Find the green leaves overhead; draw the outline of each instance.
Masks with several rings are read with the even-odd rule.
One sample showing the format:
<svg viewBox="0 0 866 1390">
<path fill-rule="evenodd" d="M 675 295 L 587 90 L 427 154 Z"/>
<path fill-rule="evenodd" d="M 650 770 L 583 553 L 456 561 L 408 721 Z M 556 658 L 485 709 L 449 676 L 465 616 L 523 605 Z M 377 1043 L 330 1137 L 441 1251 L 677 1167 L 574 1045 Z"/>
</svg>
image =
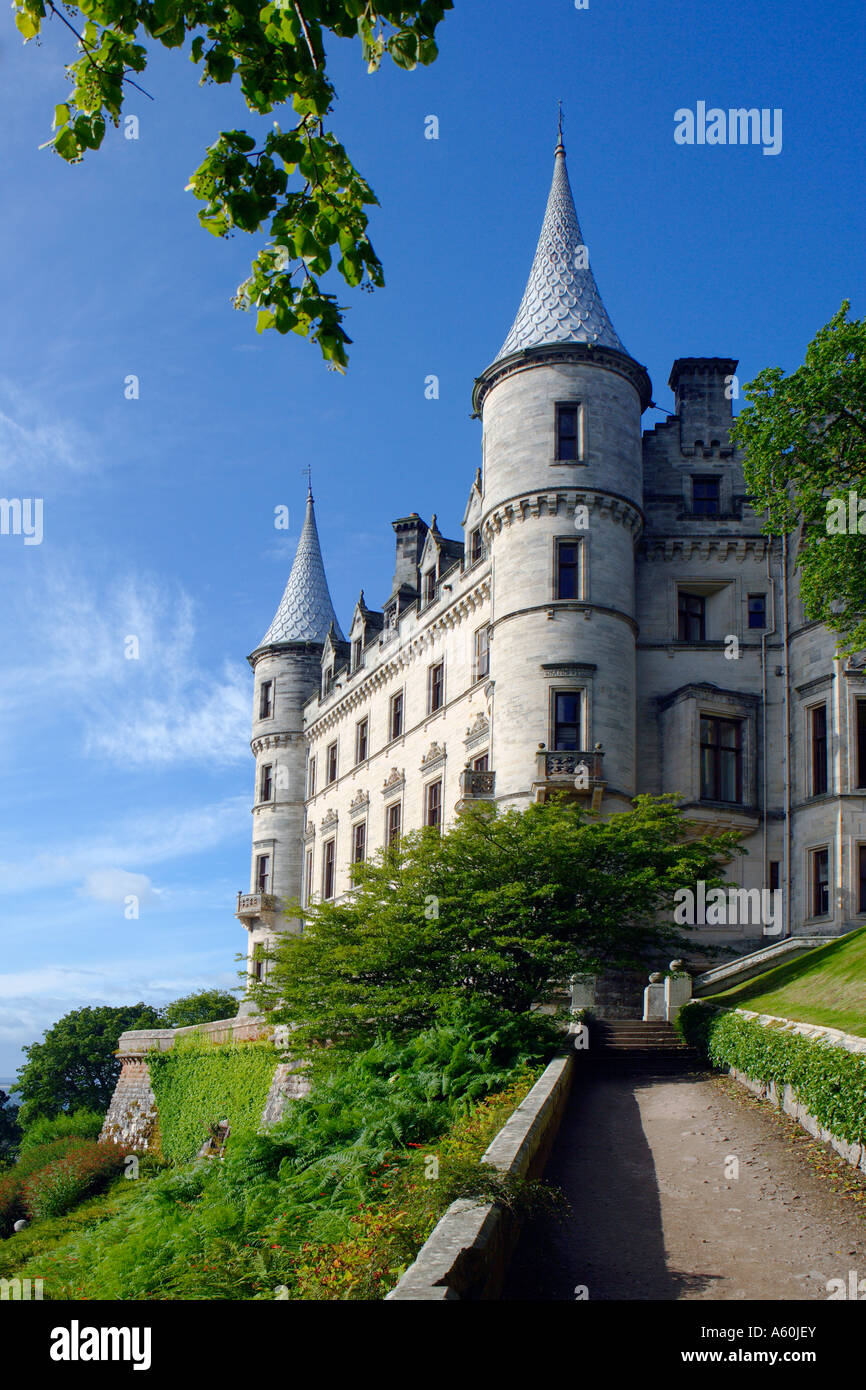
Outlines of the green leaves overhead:
<svg viewBox="0 0 866 1390">
<path fill-rule="evenodd" d="M 779 536 L 799 530 L 796 542 L 801 597 L 808 620 L 823 622 L 837 633 L 840 654 L 866 649 L 866 515 L 861 528 L 860 500 L 866 502 L 866 320 L 849 320 L 847 301 L 807 347 L 804 363 L 788 377 L 778 368 L 766 368 L 744 388 L 748 403 L 732 426 L 732 439 L 747 452 L 743 471 L 755 507 L 768 511 L 764 531 Z M 829 505 L 836 500 L 845 525 L 828 525 Z"/>
<path fill-rule="evenodd" d="M 117 127 L 130 88 L 148 95 L 132 77 L 145 71 L 149 41 L 172 49 L 189 42 L 190 61 L 201 69 L 201 83 L 238 81 L 247 109 L 262 116 L 290 102 L 297 122 L 287 133 L 277 125 L 261 142 L 244 130 L 222 131 L 187 186 L 204 205 L 198 216 L 204 229 L 223 238 L 239 230 L 269 239 L 252 261 L 251 274 L 234 295 L 235 307 L 257 310 L 257 331 L 295 332 L 317 342 L 325 360 L 339 370 L 345 369 L 347 336 L 336 295 L 322 288 L 318 279 L 334 267 L 348 286 L 370 290 L 384 283 L 382 267 L 369 240 L 367 210 L 376 197 L 324 120 L 337 96 L 327 74 L 326 35 L 359 40 L 369 72 L 375 72 L 385 55 L 406 71 L 433 62 L 438 52 L 433 33 L 453 0 L 419 4 L 375 3 L 371 0 L 279 0 L 262 6 L 259 0 L 91 0 L 57 7 L 52 0 L 16 0 L 16 23 L 25 40 L 38 36 L 47 15 L 67 26 L 77 38 L 79 55 L 66 69 L 73 88 L 67 100 L 55 106 L 52 145 L 59 156 L 71 164 L 102 144 L 108 119 Z"/>
</svg>

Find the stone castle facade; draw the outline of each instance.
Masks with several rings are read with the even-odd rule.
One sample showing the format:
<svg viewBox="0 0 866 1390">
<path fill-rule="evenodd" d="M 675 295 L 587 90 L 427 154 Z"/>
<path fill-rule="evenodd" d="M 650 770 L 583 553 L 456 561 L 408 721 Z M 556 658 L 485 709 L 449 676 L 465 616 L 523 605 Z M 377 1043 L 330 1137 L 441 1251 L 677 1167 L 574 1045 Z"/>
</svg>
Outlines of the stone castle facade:
<svg viewBox="0 0 866 1390">
<path fill-rule="evenodd" d="M 834 639 L 822 625 L 806 622 L 799 602 L 792 546 L 766 538 L 747 500 L 740 457 L 729 440 L 737 362 L 729 357 L 679 358 L 670 371 L 675 413 L 642 431 L 653 393 L 647 372 L 626 350 L 607 315 L 587 259 L 560 142 L 543 226 L 523 300 L 502 350 L 474 384 L 473 403 L 482 425 L 482 456 L 456 538 L 414 513 L 392 522 L 396 540 L 393 588 L 378 611 L 360 597 L 344 635 L 329 596 L 310 493 L 292 573 L 274 620 L 249 659 L 255 674 L 252 750 L 256 759 L 250 892 L 239 896 L 237 914 L 248 932 L 250 971 L 260 973 L 256 950 L 278 931 L 299 929 L 283 915 L 282 903 L 342 896 L 350 889 L 352 863 L 423 823 L 443 825 L 476 798 L 519 808 L 565 789 L 604 815 L 627 808 L 636 793 L 675 792 L 692 821 L 744 831 L 748 854 L 730 866 L 733 885 L 780 890 L 782 911 L 775 935 L 833 936 L 866 922 L 866 668 L 834 659 Z M 745 950 L 768 942 L 755 921 L 698 932 L 698 938 Z"/>
</svg>

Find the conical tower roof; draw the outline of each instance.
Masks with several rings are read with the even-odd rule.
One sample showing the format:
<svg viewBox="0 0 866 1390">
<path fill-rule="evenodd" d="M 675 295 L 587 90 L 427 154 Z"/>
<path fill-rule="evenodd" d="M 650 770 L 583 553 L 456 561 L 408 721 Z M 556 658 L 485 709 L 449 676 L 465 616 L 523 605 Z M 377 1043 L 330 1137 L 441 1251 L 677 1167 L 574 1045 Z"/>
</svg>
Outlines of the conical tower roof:
<svg viewBox="0 0 866 1390">
<path fill-rule="evenodd" d="M 560 136 L 556 149 L 553 178 L 541 231 L 527 285 L 513 325 L 495 361 L 527 348 L 556 343 L 583 343 L 626 352 L 605 309 L 592 272 L 577 215 L 567 172 L 564 147 Z"/>
<path fill-rule="evenodd" d="M 317 530 L 312 492 L 308 491 L 305 517 L 290 575 L 278 609 L 259 647 L 282 643 L 305 642 L 323 643 L 332 624 L 337 641 L 345 641 L 336 617 L 327 582 Z"/>
</svg>

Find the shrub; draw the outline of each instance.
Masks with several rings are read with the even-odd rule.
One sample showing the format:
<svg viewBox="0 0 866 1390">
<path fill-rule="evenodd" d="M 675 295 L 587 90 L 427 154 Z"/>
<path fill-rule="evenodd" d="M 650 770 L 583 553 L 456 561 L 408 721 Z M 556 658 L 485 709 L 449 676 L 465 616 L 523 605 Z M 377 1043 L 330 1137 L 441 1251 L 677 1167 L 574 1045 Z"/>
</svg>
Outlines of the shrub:
<svg viewBox="0 0 866 1390">
<path fill-rule="evenodd" d="M 53 1117 L 40 1117 L 31 1122 L 25 1129 L 19 1148 L 22 1155 L 36 1147 L 44 1145 L 56 1139 L 72 1137 L 91 1139 L 98 1139 L 105 1117 L 99 1112 L 83 1109 L 70 1113 L 63 1113 Z"/>
<path fill-rule="evenodd" d="M 774 1083 L 780 1092 L 787 1084 L 793 1088 L 799 1101 L 821 1125 L 836 1136 L 852 1143 L 866 1143 L 866 1060 L 863 1056 L 773 1026 L 761 1025 L 733 1011 L 693 1003 L 679 1013 L 678 1026 L 683 1038 L 702 1051 L 717 1068 L 735 1067 L 753 1080 Z"/>
<path fill-rule="evenodd" d="M 32 1148 L 21 1156 L 18 1162 L 0 1177 L 0 1236 L 9 1236 L 15 1221 L 26 1215 L 23 1198 L 23 1185 L 28 1176 L 56 1161 L 62 1159 L 88 1141 L 76 1136 L 68 1136 Z"/>
<path fill-rule="evenodd" d="M 33 1220 L 61 1215 L 68 1211 L 84 1197 L 100 1191 L 124 1167 L 125 1153 L 115 1145 L 83 1141 L 64 1156 L 41 1167 L 22 1182 L 21 1199 L 28 1216 Z"/>
</svg>

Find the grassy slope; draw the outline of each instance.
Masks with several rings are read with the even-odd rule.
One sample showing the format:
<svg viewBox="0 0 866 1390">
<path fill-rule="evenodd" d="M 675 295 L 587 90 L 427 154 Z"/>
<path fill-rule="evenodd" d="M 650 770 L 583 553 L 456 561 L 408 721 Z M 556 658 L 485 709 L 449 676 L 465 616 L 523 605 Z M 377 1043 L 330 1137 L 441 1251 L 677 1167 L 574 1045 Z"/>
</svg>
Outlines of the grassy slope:
<svg viewBox="0 0 866 1390">
<path fill-rule="evenodd" d="M 858 1035 L 866 1036 L 866 927 L 844 940 L 832 942 L 807 953 L 710 999 L 726 1006 L 742 1007 L 799 1021 L 837 1028 Z"/>
</svg>

